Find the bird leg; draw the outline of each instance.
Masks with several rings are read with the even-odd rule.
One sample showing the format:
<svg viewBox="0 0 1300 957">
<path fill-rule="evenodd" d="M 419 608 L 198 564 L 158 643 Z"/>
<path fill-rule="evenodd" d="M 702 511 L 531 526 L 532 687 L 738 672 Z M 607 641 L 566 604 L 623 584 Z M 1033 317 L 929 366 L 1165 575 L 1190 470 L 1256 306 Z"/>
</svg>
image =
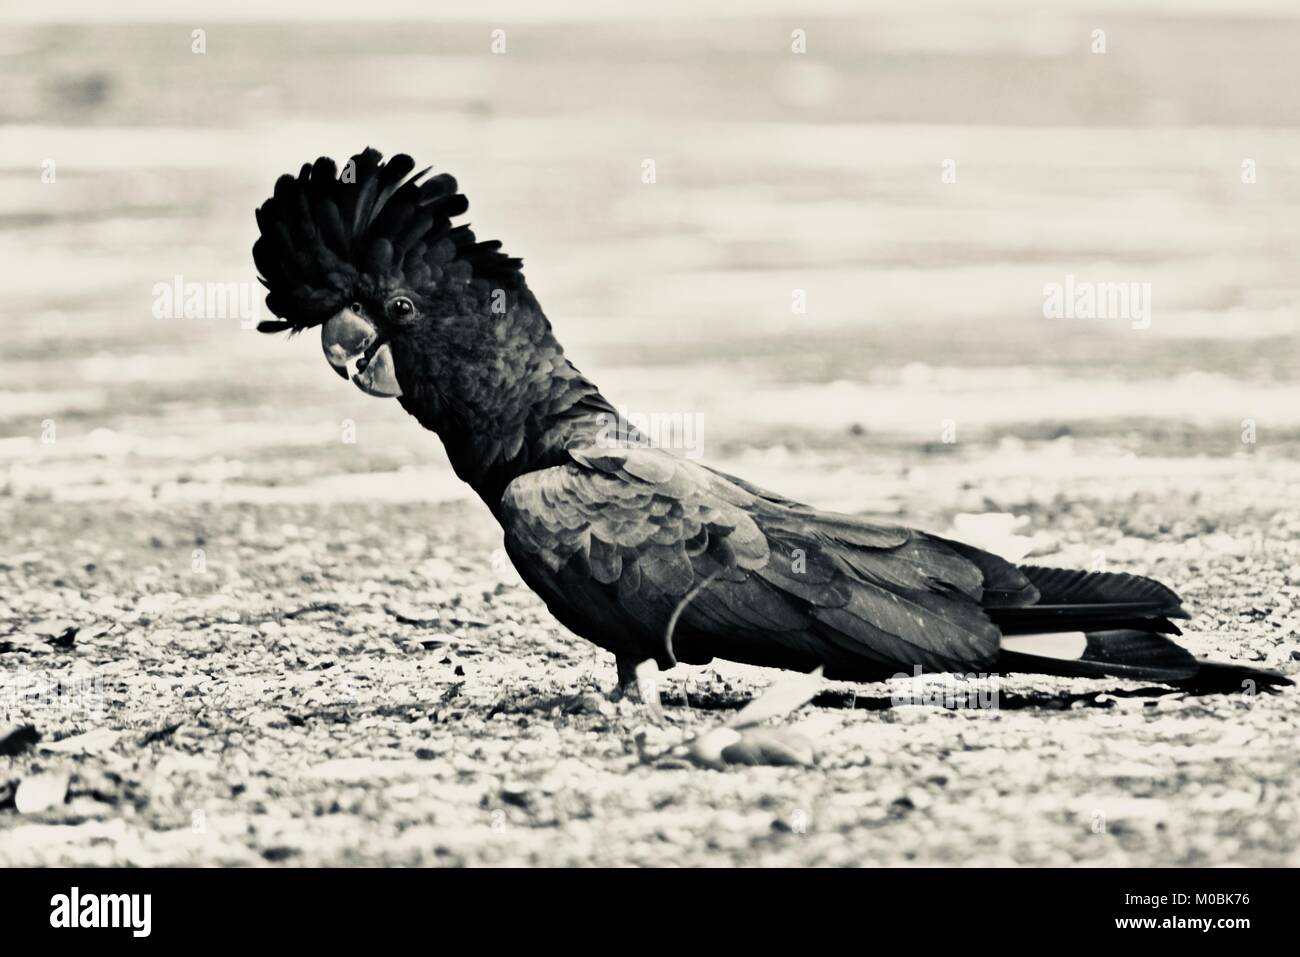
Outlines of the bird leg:
<svg viewBox="0 0 1300 957">
<path fill-rule="evenodd" d="M 661 702 L 657 678 L 651 676 L 651 672 L 657 673 L 651 660 L 642 660 L 616 655 L 619 681 L 618 686 L 610 696 L 613 701 L 625 700 L 643 709 L 655 724 L 662 725 L 666 721 Z"/>
<path fill-rule="evenodd" d="M 611 700 L 617 701 L 625 698 L 634 702 L 639 702 L 641 698 L 636 671 L 640 659 L 616 654 L 616 662 L 618 678 L 618 685 L 610 694 Z"/>
</svg>

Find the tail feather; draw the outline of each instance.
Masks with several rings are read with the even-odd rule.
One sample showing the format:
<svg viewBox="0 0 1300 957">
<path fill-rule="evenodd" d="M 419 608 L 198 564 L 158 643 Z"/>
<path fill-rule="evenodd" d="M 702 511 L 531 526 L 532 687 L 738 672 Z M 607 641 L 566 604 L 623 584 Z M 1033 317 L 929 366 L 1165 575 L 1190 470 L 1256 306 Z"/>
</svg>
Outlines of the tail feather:
<svg viewBox="0 0 1300 957">
<path fill-rule="evenodd" d="M 1225 693 L 1234 692 L 1253 693 L 1259 690 L 1267 690 L 1277 687 L 1294 685 L 1294 680 L 1276 671 L 1256 668 L 1229 662 L 1217 662 L 1198 659 L 1199 672 L 1185 683 L 1190 690 Z"/>
<path fill-rule="evenodd" d="M 1158 581 L 1133 575 L 1085 572 L 1024 566 L 1020 570 L 1041 594 L 1040 603 L 1026 606 L 987 608 L 987 613 L 1003 632 L 999 665 L 1004 672 L 1024 672 L 1084 677 L 1117 677 L 1158 682 L 1204 692 L 1250 691 L 1294 683 L 1277 672 L 1237 664 L 1202 661 L 1165 636 L 1182 634 L 1169 618 L 1189 618 L 1176 594 Z"/>
<path fill-rule="evenodd" d="M 1105 605 L 1055 605 L 989 610 L 988 615 L 1000 628 L 1005 635 L 1028 634 L 1057 631 L 1134 629 L 1169 634 L 1181 634 L 1180 630 L 1169 620 L 1170 612 L 1160 607 L 1133 602 Z"/>
<path fill-rule="evenodd" d="M 1208 661 L 1196 658 L 1188 651 L 1162 635 L 1130 629 L 1089 632 L 1061 632 L 1031 635 L 1009 636 L 1003 639 L 999 662 L 1000 671 L 1047 674 L 1071 677 L 1115 677 L 1169 684 L 1200 693 L 1252 692 L 1294 684 L 1291 679 L 1277 672 L 1234 663 Z"/>
<path fill-rule="evenodd" d="M 1084 677 L 1120 677 L 1169 683 L 1184 682 L 1196 675 L 1199 666 L 1191 654 L 1164 636 L 1131 629 L 1105 631 L 1054 633 L 1005 637 L 1002 643 L 1000 663 L 1003 670 Z"/>
<path fill-rule="evenodd" d="M 1110 605 L 1118 603 L 1139 603 L 1164 609 L 1169 617 L 1188 617 L 1186 612 L 1182 610 L 1180 597 L 1165 585 L 1151 578 L 1123 573 L 1092 572 L 1027 565 L 1019 568 L 1040 593 L 1039 605 Z"/>
</svg>

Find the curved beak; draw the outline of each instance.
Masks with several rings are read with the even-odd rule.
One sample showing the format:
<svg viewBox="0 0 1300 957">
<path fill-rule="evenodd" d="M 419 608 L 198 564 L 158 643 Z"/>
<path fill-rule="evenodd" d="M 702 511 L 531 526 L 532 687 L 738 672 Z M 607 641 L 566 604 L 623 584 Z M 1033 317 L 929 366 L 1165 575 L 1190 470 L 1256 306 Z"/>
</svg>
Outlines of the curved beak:
<svg viewBox="0 0 1300 957">
<path fill-rule="evenodd" d="M 322 328 L 322 347 L 328 362 L 342 378 L 349 379 L 362 391 L 378 397 L 397 397 L 403 394 L 397 381 L 391 349 L 372 323 L 345 307 L 328 320 Z"/>
</svg>

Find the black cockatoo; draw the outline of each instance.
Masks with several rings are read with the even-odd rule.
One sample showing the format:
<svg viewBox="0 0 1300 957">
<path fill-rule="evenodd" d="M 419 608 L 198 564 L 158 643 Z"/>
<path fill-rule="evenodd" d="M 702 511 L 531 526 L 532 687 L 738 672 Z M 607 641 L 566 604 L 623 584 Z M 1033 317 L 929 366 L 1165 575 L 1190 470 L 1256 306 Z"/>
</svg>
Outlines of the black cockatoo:
<svg viewBox="0 0 1300 957">
<path fill-rule="evenodd" d="M 1079 676 L 1115 676 L 1218 690 L 1291 683 L 1281 675 L 1237 665 L 1199 661 L 1167 636 L 1180 634 L 1170 619 L 1187 617 L 1176 594 L 1157 581 L 1135 576 L 1020 566 L 973 547 L 915 530 L 818 510 L 650 445 L 567 359 L 516 260 L 451 220 L 468 209 L 452 175 L 415 173 L 412 158 L 366 149 L 339 168 L 327 157 L 281 178 L 256 215 L 261 234 L 252 252 L 277 320 L 259 325 L 266 333 L 322 326 L 322 348 L 337 373 L 372 395 L 392 398 L 442 440 L 455 473 L 477 492 L 503 528 L 506 550 L 521 575 L 563 625 L 616 655 L 620 686 L 631 683 L 637 663 L 653 658 L 662 667 L 720 659 L 806 671 L 822 666 L 828 678 L 867 681 L 924 671 L 972 673 L 1025 672 Z"/>
</svg>

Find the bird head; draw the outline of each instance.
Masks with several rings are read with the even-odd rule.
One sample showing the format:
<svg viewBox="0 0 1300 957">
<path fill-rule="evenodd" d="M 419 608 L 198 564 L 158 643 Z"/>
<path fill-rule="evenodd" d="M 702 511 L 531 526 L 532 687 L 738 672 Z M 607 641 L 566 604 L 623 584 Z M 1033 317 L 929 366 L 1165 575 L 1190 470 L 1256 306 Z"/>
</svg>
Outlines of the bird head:
<svg viewBox="0 0 1300 957">
<path fill-rule="evenodd" d="M 478 242 L 467 225 L 453 226 L 451 220 L 469 207 L 454 178 L 446 173 L 427 178 L 428 170 L 415 173 L 413 159 L 401 153 L 385 162 L 378 151 L 368 148 L 348 160 L 341 171 L 329 157 L 303 166 L 297 177 L 283 175 L 256 214 L 261 235 L 252 248 L 254 260 L 267 293 L 267 307 L 279 320 L 259 323 L 260 332 L 297 332 L 320 326 L 322 347 L 330 367 L 363 391 L 379 397 L 398 397 L 488 361 L 503 333 L 492 322 L 527 293 L 518 260 L 500 253 L 500 242 Z"/>
</svg>

